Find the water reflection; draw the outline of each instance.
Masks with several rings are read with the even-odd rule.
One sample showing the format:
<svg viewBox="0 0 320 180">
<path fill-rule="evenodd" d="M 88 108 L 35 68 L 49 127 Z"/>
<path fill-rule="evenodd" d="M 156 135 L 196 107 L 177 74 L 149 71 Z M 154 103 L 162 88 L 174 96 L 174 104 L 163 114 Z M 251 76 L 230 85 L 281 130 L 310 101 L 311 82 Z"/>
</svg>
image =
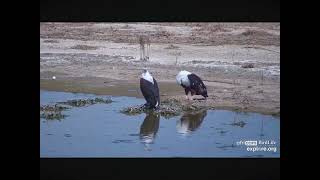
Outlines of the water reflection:
<svg viewBox="0 0 320 180">
<path fill-rule="evenodd" d="M 160 115 L 155 113 L 154 113 L 150 112 L 152 113 L 147 113 L 145 118 L 140 128 L 140 136 L 141 142 L 148 144 L 153 143 L 157 132 L 158 132 L 159 127 Z"/>
<path fill-rule="evenodd" d="M 224 157 L 254 157 L 258 156 L 269 157 L 280 157 L 280 118 L 253 113 L 247 114 L 225 110 L 207 110 L 207 112 L 193 113 L 182 114 L 168 119 L 151 114 L 146 114 L 133 116 L 129 116 L 119 113 L 123 107 L 131 106 L 144 103 L 144 99 L 140 99 L 129 97 L 114 97 L 112 105 L 100 104 L 92 106 L 80 108 L 75 108 L 67 112 L 68 118 L 60 122 L 55 120 L 53 121 L 40 118 L 40 157 L 60 157 L 64 158 L 71 157 L 152 157 L 206 157 L 211 158 Z M 41 104 L 46 104 L 80 98 L 90 98 L 86 95 L 60 92 L 46 92 L 41 92 Z M 246 145 L 238 145 L 237 142 L 249 140 L 274 140 L 277 144 L 265 147 L 276 147 L 276 151 L 248 151 Z M 189 134 L 178 134 L 178 128 L 180 132 L 186 132 L 186 128 Z M 241 121 L 247 123 L 242 127 L 238 127 L 243 124 Z M 232 126 L 231 123 L 235 124 L 239 124 L 239 126 Z M 258 136 L 263 133 L 263 137 Z M 145 142 L 154 142 L 149 144 Z M 90 95 L 91 98 L 96 96 Z M 191 130 L 196 131 L 190 133 Z M 191 144 L 192 148 L 188 148 Z"/>
<path fill-rule="evenodd" d="M 262 138 L 264 135 L 264 120 L 262 117 L 261 121 L 261 125 L 260 134 L 259 135 L 261 139 L 262 139 Z"/>
<path fill-rule="evenodd" d="M 188 112 L 183 115 L 180 120 L 181 121 L 178 121 L 176 126 L 178 133 L 187 134 L 198 129 L 203 121 L 207 114 L 207 111 L 205 110 L 199 110 L 201 111 L 192 112 Z"/>
</svg>

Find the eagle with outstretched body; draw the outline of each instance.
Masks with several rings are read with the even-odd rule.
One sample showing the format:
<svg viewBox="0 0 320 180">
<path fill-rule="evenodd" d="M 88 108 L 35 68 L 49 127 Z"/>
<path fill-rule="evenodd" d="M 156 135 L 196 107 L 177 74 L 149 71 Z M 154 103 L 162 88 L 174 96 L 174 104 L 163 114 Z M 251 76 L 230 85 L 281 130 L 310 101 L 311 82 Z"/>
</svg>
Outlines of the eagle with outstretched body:
<svg viewBox="0 0 320 180">
<path fill-rule="evenodd" d="M 140 89 L 146 101 L 145 105 L 143 106 L 149 109 L 158 109 L 158 108 L 160 104 L 159 88 L 158 87 L 157 81 L 154 79 L 146 68 L 144 68 L 140 80 Z"/>
<path fill-rule="evenodd" d="M 183 87 L 185 91 L 186 96 L 186 100 L 187 98 L 189 101 L 189 92 L 191 92 L 191 96 L 190 100 L 194 100 L 193 99 L 192 96 L 195 95 L 201 95 L 206 99 L 208 96 L 206 87 L 201 78 L 196 75 L 196 74 L 183 70 L 184 71 L 180 71 L 176 77 L 176 79 L 177 83 Z"/>
</svg>

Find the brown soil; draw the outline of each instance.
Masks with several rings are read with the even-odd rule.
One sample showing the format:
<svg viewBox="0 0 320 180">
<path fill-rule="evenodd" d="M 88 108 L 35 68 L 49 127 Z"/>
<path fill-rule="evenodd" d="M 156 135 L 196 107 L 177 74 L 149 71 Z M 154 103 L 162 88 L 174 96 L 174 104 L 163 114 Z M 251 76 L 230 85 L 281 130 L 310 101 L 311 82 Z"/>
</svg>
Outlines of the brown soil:
<svg viewBox="0 0 320 180">
<path fill-rule="evenodd" d="M 274 23 L 170 23 L 132 23 L 128 24 L 84 23 L 40 23 L 40 88 L 48 90 L 91 93 L 97 94 L 142 97 L 139 87 L 139 77 L 144 67 L 148 68 L 151 73 L 158 81 L 162 100 L 173 98 L 183 103 L 198 103 L 199 105 L 217 108 L 258 112 L 268 114 L 280 115 L 280 23 Z M 187 70 L 201 76 L 208 88 L 209 97 L 206 101 L 200 100 L 189 101 L 185 99 L 184 90 L 175 83 L 175 76 L 181 70 Z M 151 50 L 150 61 L 139 61 L 139 45 L 137 39 L 137 35 L 148 35 L 151 40 Z M 182 56 L 176 56 L 178 52 Z M 55 81 L 51 78 L 55 76 Z"/>
</svg>

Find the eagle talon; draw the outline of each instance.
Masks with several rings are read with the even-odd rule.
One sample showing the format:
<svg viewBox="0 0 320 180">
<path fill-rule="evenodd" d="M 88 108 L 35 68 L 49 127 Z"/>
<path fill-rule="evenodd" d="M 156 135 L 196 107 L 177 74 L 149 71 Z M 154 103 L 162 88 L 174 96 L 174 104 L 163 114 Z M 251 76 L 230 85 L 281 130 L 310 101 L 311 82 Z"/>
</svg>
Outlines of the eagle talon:
<svg viewBox="0 0 320 180">
<path fill-rule="evenodd" d="M 160 106 L 158 106 L 153 109 L 157 112 L 161 111 L 160 110 Z"/>
</svg>

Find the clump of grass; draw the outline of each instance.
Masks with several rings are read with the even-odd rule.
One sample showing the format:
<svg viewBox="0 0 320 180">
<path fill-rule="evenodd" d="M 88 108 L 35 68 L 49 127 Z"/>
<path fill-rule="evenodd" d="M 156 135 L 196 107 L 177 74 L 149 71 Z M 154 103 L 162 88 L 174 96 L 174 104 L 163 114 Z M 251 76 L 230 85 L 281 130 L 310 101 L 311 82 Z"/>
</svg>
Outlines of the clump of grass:
<svg viewBox="0 0 320 180">
<path fill-rule="evenodd" d="M 169 46 L 164 48 L 165 49 L 179 49 L 179 46 L 177 46 L 170 44 Z"/>
<path fill-rule="evenodd" d="M 167 37 L 173 36 L 173 34 L 161 28 L 159 30 L 158 28 L 155 34 L 156 37 L 164 37 L 169 38 Z"/>
<path fill-rule="evenodd" d="M 262 70 L 261 73 L 261 80 L 260 85 L 263 85 L 264 79 L 264 74 Z"/>
<path fill-rule="evenodd" d="M 199 26 L 201 27 L 196 30 L 201 31 L 208 31 L 212 33 L 213 32 L 228 32 L 229 30 L 225 28 L 224 28 L 222 24 L 204 24 Z"/>
<path fill-rule="evenodd" d="M 250 102 L 250 101 L 248 96 L 246 95 L 242 96 L 242 97 L 240 101 L 242 105 L 246 108 L 248 104 L 249 106 Z"/>
<path fill-rule="evenodd" d="M 146 108 L 142 105 L 137 105 L 139 106 L 135 106 L 127 107 L 125 108 L 120 111 L 122 113 L 130 116 L 135 115 L 137 115 L 143 113 L 148 113 L 152 112 L 154 113 L 158 113 L 162 116 L 166 118 L 168 118 L 180 115 L 180 111 L 174 108 L 175 107 L 170 107 L 165 105 L 161 105 L 159 109 L 158 110 L 148 109 Z"/>
<path fill-rule="evenodd" d="M 178 100 L 174 99 L 168 99 L 161 102 L 159 109 L 155 110 L 145 108 L 143 105 L 139 105 L 123 108 L 120 112 L 125 114 L 128 115 L 135 115 L 143 113 L 153 112 L 158 113 L 167 118 L 180 115 L 181 111 L 182 111 L 182 107 Z"/>
<path fill-rule="evenodd" d="M 42 42 L 47 43 L 59 43 L 59 41 L 57 40 L 45 40 Z"/>
<path fill-rule="evenodd" d="M 68 109 L 69 109 L 69 107 L 61 106 L 60 106 L 56 104 L 54 105 L 46 105 L 40 106 L 40 111 L 62 111 Z"/>
<path fill-rule="evenodd" d="M 236 126 L 238 126 L 242 128 L 243 127 L 247 124 L 243 121 L 238 121 L 240 122 L 234 122 L 229 125 Z"/>
<path fill-rule="evenodd" d="M 130 25 L 126 24 L 123 26 L 122 25 L 122 29 L 131 29 L 132 27 Z"/>
<path fill-rule="evenodd" d="M 182 107 L 182 105 L 177 99 L 171 98 L 167 98 L 169 99 L 166 99 L 160 103 L 162 104 L 160 105 L 164 105 L 172 107 Z"/>
<path fill-rule="evenodd" d="M 193 104 L 191 105 L 186 105 L 182 106 L 182 110 L 185 111 L 198 111 L 203 109 L 205 107 L 199 106 Z"/>
<path fill-rule="evenodd" d="M 272 115 L 276 117 L 280 117 L 280 111 L 273 113 Z"/>
<path fill-rule="evenodd" d="M 232 96 L 233 100 L 234 99 L 238 98 L 242 96 L 241 91 L 235 91 Z"/>
<path fill-rule="evenodd" d="M 245 68 L 254 68 L 254 64 L 252 63 L 247 63 L 245 64 L 244 64 L 240 67 Z"/>
<path fill-rule="evenodd" d="M 59 104 L 63 104 L 68 105 L 74 107 L 81 107 L 89 105 L 91 105 L 99 103 L 104 103 L 106 104 L 114 102 L 109 98 L 107 99 L 100 98 L 96 98 L 94 99 L 83 99 L 69 100 L 65 102 L 59 102 Z"/>
<path fill-rule="evenodd" d="M 40 118 L 43 118 L 49 120 L 60 120 L 65 118 L 66 117 L 68 116 L 66 115 L 65 115 L 60 112 L 42 112 L 44 113 L 40 113 Z"/>
<path fill-rule="evenodd" d="M 181 115 L 182 112 L 190 112 L 202 110 L 207 108 L 206 107 L 198 106 L 193 104 L 191 105 L 185 105 L 181 104 L 178 100 L 171 98 L 173 99 L 167 99 L 161 102 L 160 105 L 159 109 L 155 110 L 149 109 L 147 109 L 142 105 L 127 107 L 121 110 L 120 112 L 127 115 L 135 115 L 143 113 L 148 113 L 150 112 L 159 113 L 159 114 L 167 119 L 172 117 Z"/>
<path fill-rule="evenodd" d="M 263 36 L 270 35 L 270 34 L 264 31 L 259 30 L 261 31 L 248 29 L 244 32 L 240 34 L 243 34 L 241 35 L 248 36 Z"/>
<path fill-rule="evenodd" d="M 210 26 L 209 29 L 211 32 L 229 32 L 229 30 L 228 30 L 221 25 L 222 24 L 218 24 L 216 25 Z"/>
<path fill-rule="evenodd" d="M 249 104 L 250 104 L 250 98 L 245 94 L 240 91 L 235 91 L 232 96 L 233 99 L 237 99 L 240 104 L 242 104 L 243 108 L 246 109 L 247 109 Z"/>
<path fill-rule="evenodd" d="M 122 113 L 128 115 L 135 115 L 140 114 L 144 112 L 146 112 L 147 109 L 142 106 L 144 105 L 138 105 L 140 106 L 135 106 L 127 107 L 119 111 Z"/>
<path fill-rule="evenodd" d="M 95 50 L 99 48 L 95 46 L 81 45 L 74 45 L 76 46 L 72 46 L 71 49 L 86 50 Z"/>
<path fill-rule="evenodd" d="M 44 105 L 40 106 L 40 118 L 43 118 L 49 120 L 57 119 L 58 120 L 64 119 L 67 115 L 62 114 L 62 112 L 73 107 L 81 107 L 89 105 L 91 105 L 99 103 L 106 103 L 106 104 L 114 102 L 109 98 L 110 99 L 97 98 L 93 98 L 95 99 L 83 99 L 73 100 L 69 100 L 65 102 L 59 102 L 53 105 Z M 63 106 L 66 105 L 68 106 Z"/>
<path fill-rule="evenodd" d="M 195 64 L 204 63 L 204 61 L 197 60 L 193 60 L 189 62 L 192 64 Z"/>
<path fill-rule="evenodd" d="M 55 119 L 60 120 L 65 118 L 67 116 L 63 114 L 62 115 L 62 110 L 63 111 L 70 108 L 69 107 L 61 106 L 56 104 L 54 105 L 46 105 L 40 106 L 40 118 L 43 118 L 49 120 L 53 120 Z"/>
</svg>

